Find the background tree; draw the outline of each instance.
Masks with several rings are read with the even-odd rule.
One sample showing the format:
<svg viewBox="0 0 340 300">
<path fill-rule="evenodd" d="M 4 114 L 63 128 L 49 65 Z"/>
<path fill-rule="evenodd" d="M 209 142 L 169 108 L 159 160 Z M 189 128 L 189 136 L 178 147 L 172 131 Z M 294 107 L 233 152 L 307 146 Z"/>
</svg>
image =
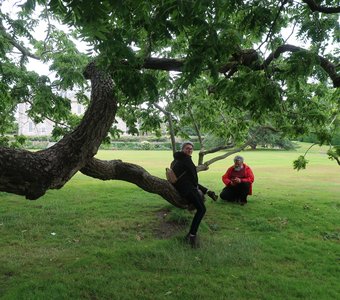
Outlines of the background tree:
<svg viewBox="0 0 340 300">
<path fill-rule="evenodd" d="M 278 129 L 287 132 L 303 134 L 308 132 L 311 126 L 318 129 L 321 142 L 329 141 L 333 126 L 331 120 L 336 119 L 339 111 L 339 95 L 340 77 L 338 73 L 338 16 L 340 9 L 329 1 L 209 1 L 181 1 L 175 0 L 155 1 L 59 1 L 30 0 L 17 3 L 19 14 L 15 16 L 2 12 L 0 28 L 1 85 L 3 120 L 1 126 L 9 126 L 16 106 L 19 102 L 31 103 L 31 116 L 36 122 L 48 116 L 58 121 L 67 120 L 69 113 L 69 100 L 61 96 L 61 91 L 76 88 L 80 90 L 80 99 L 87 99 L 82 92 L 86 87 L 85 78 L 91 80 L 91 101 L 84 117 L 76 128 L 51 148 L 35 153 L 5 148 L 0 148 L 0 190 L 24 195 L 30 199 L 39 198 L 48 188 L 60 188 L 79 170 L 90 176 L 103 179 L 120 179 L 130 181 L 149 191 L 158 193 L 172 203 L 182 207 L 187 205 L 166 181 L 153 177 L 140 167 L 126 164 L 120 161 L 104 162 L 92 158 L 114 121 L 117 107 L 118 111 L 134 107 L 136 115 L 143 113 L 138 109 L 142 103 L 156 103 L 167 94 L 166 88 L 172 82 L 184 92 L 190 92 L 202 78 L 207 80 L 211 96 L 203 99 L 211 109 L 216 103 L 223 103 L 230 111 L 238 110 L 237 129 L 247 129 L 252 122 L 260 120 L 264 124 L 279 125 Z M 55 78 L 40 75 L 25 68 L 29 58 L 49 63 Z M 84 40 L 90 46 L 90 57 L 80 53 L 72 41 L 71 36 Z M 40 20 L 45 20 L 47 29 L 45 37 L 35 38 L 32 33 Z M 306 47 L 289 44 L 282 32 L 288 28 Z M 60 22 L 76 30 L 68 33 L 57 29 L 53 22 Z M 132 125 L 135 119 L 133 114 L 125 113 L 126 121 Z M 176 71 L 178 75 L 174 79 L 163 71 Z M 158 114 L 152 108 L 143 118 L 153 115 L 157 118 Z M 150 118 L 149 125 L 153 125 L 155 118 Z M 201 107 L 197 103 L 195 111 Z M 35 18 L 37 10 L 40 16 Z"/>
</svg>

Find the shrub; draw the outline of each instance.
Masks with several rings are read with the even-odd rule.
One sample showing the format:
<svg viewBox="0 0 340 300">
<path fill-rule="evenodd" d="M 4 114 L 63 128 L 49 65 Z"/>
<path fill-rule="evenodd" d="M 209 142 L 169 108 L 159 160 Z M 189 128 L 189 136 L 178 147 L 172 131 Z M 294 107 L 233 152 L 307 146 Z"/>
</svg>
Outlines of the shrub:
<svg viewBox="0 0 340 300">
<path fill-rule="evenodd" d="M 152 150 L 154 148 L 153 144 L 148 141 L 142 141 L 140 144 L 141 149 L 144 150 Z"/>
</svg>

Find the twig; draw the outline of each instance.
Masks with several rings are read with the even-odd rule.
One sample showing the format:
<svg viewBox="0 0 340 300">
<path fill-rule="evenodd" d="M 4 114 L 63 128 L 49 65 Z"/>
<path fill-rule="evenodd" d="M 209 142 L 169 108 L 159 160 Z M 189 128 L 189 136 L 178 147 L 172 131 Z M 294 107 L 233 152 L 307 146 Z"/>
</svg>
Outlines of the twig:
<svg viewBox="0 0 340 300">
<path fill-rule="evenodd" d="M 286 3 L 287 3 L 287 0 L 285 0 L 281 2 L 281 5 L 279 9 L 271 26 L 268 33 L 266 38 L 260 45 L 257 49 L 258 50 L 267 42 L 270 37 L 271 39 L 272 32 L 276 23 L 277 20 L 281 12 L 281 11 Z"/>
</svg>

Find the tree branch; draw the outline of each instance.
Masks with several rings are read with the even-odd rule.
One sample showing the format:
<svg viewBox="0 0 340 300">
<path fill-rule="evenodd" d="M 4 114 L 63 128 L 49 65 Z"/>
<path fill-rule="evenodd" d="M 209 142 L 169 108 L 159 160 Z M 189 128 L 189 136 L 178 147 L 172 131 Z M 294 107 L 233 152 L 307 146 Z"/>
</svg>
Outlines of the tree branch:
<svg viewBox="0 0 340 300">
<path fill-rule="evenodd" d="M 41 118 L 46 119 L 59 126 L 64 127 L 69 129 L 71 128 L 69 124 L 63 123 L 62 123 L 51 118 L 45 115 L 39 114 Z M 28 100 L 24 101 L 29 104 L 32 108 L 33 106 L 34 105 L 32 101 Z"/>
<path fill-rule="evenodd" d="M 90 79 L 92 88 L 91 95 L 91 102 L 79 126 L 71 133 L 63 137 L 58 143 L 47 149 L 36 152 L 0 147 L 0 191 L 10 192 L 20 195 L 25 195 L 27 199 L 35 200 L 43 195 L 49 189 L 56 189 L 60 188 L 81 168 L 95 155 L 102 141 L 106 135 L 112 124 L 116 113 L 117 103 L 113 93 L 113 84 L 111 78 L 96 68 L 95 63 L 90 63 L 87 67 L 84 73 L 85 78 Z"/>
<path fill-rule="evenodd" d="M 231 143 L 229 144 L 216 147 L 206 150 L 202 150 L 199 152 L 204 154 L 204 155 L 218 152 L 219 151 L 232 148 L 235 146 L 233 143 Z"/>
<path fill-rule="evenodd" d="M 329 156 L 336 161 L 339 166 L 340 166 L 340 160 L 338 156 L 330 154 L 329 152 L 328 154 Z"/>
<path fill-rule="evenodd" d="M 204 157 L 207 154 L 215 153 L 221 150 L 229 149 L 235 146 L 233 145 L 235 144 L 231 144 L 227 145 L 224 145 L 216 147 L 206 150 L 203 149 L 205 148 L 201 148 L 201 150 L 199 152 L 199 156 L 198 165 L 203 165 Z"/>
<path fill-rule="evenodd" d="M 103 180 L 123 180 L 135 184 L 144 190 L 148 192 L 157 194 L 173 205 L 180 208 L 188 208 L 189 203 L 179 195 L 175 188 L 166 180 L 153 176 L 142 167 L 134 164 L 122 162 L 121 160 L 116 160 L 106 161 L 93 158 L 87 162 L 87 163 L 80 171 L 84 174 L 91 177 Z"/>
<path fill-rule="evenodd" d="M 279 57 L 281 53 L 288 52 L 294 52 L 303 51 L 308 52 L 308 50 L 292 45 L 286 44 L 280 46 L 273 52 L 267 57 L 262 65 L 258 64 L 259 56 L 257 52 L 253 49 L 246 49 L 242 50 L 238 53 L 235 53 L 230 59 L 230 61 L 223 66 L 219 68 L 219 73 L 225 74 L 228 72 L 227 78 L 229 78 L 236 72 L 239 65 L 247 66 L 255 71 L 264 69 L 275 59 Z M 170 71 L 176 71 L 181 72 L 184 65 L 184 60 L 180 59 L 154 58 L 147 58 L 144 63 L 141 67 L 147 69 L 161 70 Z M 321 67 L 325 70 L 332 80 L 334 87 L 340 87 L 340 75 L 337 73 L 335 65 L 325 58 L 321 56 L 318 56 L 320 63 Z"/>
<path fill-rule="evenodd" d="M 46 36 L 44 40 L 44 44 L 43 49 L 44 47 L 44 53 L 46 53 L 47 43 L 48 39 L 49 41 L 51 28 L 52 27 L 49 16 L 48 12 L 48 8 L 46 2 L 44 6 L 44 11 L 47 21 L 48 25 L 47 26 L 47 31 Z"/>
<path fill-rule="evenodd" d="M 340 6 L 329 7 L 318 4 L 313 0 L 301 0 L 308 5 L 310 9 L 314 12 L 316 11 L 328 14 L 340 13 Z"/>
<path fill-rule="evenodd" d="M 251 142 L 249 141 L 243 144 L 243 145 L 224 154 L 216 157 L 208 161 L 203 164 L 201 164 L 196 167 L 197 171 L 198 172 L 206 170 L 208 170 L 210 165 L 217 161 L 221 160 L 233 154 L 241 151 L 251 144 Z"/>
<path fill-rule="evenodd" d="M 171 112 L 163 108 L 159 105 L 156 103 L 152 104 L 165 115 L 168 121 L 169 127 L 170 138 L 171 142 L 173 155 L 176 151 L 176 148 L 175 135 L 173 123 L 172 116 Z"/>
<path fill-rule="evenodd" d="M 230 78 L 237 70 L 238 65 L 243 65 L 248 67 L 254 70 L 260 70 L 264 69 L 275 59 L 279 57 L 282 53 L 287 52 L 294 52 L 303 51 L 308 52 L 308 50 L 290 44 L 286 44 L 280 46 L 273 52 L 267 57 L 262 65 L 257 64 L 259 57 L 257 52 L 253 49 L 246 49 L 234 54 L 228 63 L 219 69 L 219 72 L 224 74 L 229 72 L 227 77 Z M 172 59 L 152 58 L 147 58 L 144 63 L 142 67 L 148 69 L 153 69 L 171 71 L 182 71 L 184 64 L 183 60 Z M 321 67 L 325 70 L 332 80 L 334 87 L 340 87 L 340 76 L 336 70 L 336 66 L 324 57 L 318 55 L 320 62 Z"/>
<path fill-rule="evenodd" d="M 203 141 L 199 126 L 199 125 L 196 121 L 193 115 L 192 111 L 190 107 L 188 107 L 188 111 L 191 119 L 194 126 L 195 131 L 199 141 L 201 148 L 203 148 Z"/>
<path fill-rule="evenodd" d="M 269 39 L 271 38 L 274 27 L 281 12 L 284 6 L 288 1 L 289 0 L 283 0 L 281 3 L 280 7 L 270 28 L 266 38 L 260 45 L 257 49 L 258 51 L 262 46 L 262 45 L 266 43 L 268 40 Z"/>
<path fill-rule="evenodd" d="M 157 58 L 150 57 L 151 58 L 146 58 L 142 66 L 140 67 L 147 69 L 161 70 L 168 71 L 176 71 L 181 72 L 184 65 L 184 61 L 180 59 Z"/>
<path fill-rule="evenodd" d="M 6 32 L 6 28 L 3 25 L 1 21 L 0 22 L 0 30 L 1 30 L 3 35 L 11 44 L 21 52 L 24 58 L 27 57 L 34 58 L 32 59 L 40 60 L 40 57 L 39 57 L 34 54 L 33 54 L 27 49 L 16 41 Z"/>
<path fill-rule="evenodd" d="M 287 44 L 280 46 L 266 58 L 264 62 L 260 67 L 262 69 L 266 68 L 273 60 L 279 57 L 282 53 L 287 52 L 299 52 L 301 51 L 306 52 L 310 52 L 307 50 L 293 45 Z M 318 57 L 321 66 L 333 81 L 333 86 L 336 87 L 340 87 L 340 75 L 338 74 L 336 70 L 336 66 L 324 57 L 318 55 Z"/>
</svg>

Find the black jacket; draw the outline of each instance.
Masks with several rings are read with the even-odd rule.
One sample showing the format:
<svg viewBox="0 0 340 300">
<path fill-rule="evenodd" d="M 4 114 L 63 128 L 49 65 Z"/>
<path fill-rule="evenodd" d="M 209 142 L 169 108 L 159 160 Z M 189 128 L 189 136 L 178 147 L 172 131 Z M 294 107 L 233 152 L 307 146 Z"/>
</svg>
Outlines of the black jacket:
<svg viewBox="0 0 340 300">
<path fill-rule="evenodd" d="M 199 188 L 204 194 L 208 191 L 206 188 L 198 184 L 198 178 L 197 174 L 196 167 L 192 161 L 192 157 L 187 155 L 182 151 L 174 153 L 174 160 L 171 164 L 171 167 L 177 176 L 178 180 L 174 185 L 178 192 L 183 196 L 187 195 L 191 190 Z"/>
</svg>

